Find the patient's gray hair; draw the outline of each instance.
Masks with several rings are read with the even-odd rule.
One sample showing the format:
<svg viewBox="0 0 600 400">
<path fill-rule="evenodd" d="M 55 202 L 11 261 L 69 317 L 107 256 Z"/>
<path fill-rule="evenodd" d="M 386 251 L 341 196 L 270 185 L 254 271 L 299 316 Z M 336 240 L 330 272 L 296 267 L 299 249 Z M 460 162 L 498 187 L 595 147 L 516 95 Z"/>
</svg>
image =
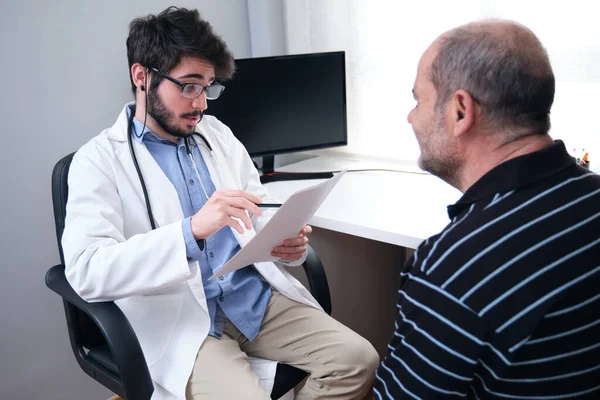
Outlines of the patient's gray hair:
<svg viewBox="0 0 600 400">
<path fill-rule="evenodd" d="M 438 95 L 436 106 L 437 111 L 441 112 L 453 94 L 460 89 L 466 90 L 480 106 L 485 123 L 491 129 L 511 132 L 514 138 L 530 134 L 547 134 L 550 128 L 550 110 L 554 99 L 555 85 L 554 75 L 546 51 L 537 37 L 527 28 L 515 22 L 499 20 L 486 20 L 462 26 L 443 35 L 437 40 L 439 51 L 432 65 L 431 78 Z"/>
</svg>

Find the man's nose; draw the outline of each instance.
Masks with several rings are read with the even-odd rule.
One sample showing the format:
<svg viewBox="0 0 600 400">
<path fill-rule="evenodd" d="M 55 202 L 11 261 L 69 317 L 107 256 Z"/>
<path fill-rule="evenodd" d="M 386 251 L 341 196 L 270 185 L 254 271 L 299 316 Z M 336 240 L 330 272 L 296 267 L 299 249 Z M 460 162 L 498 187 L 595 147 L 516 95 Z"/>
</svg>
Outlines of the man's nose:
<svg viewBox="0 0 600 400">
<path fill-rule="evenodd" d="M 207 109 L 208 108 L 206 94 L 204 90 L 203 90 L 198 97 L 196 97 L 193 101 L 192 106 L 197 109 L 199 109 L 203 111 Z"/>
</svg>

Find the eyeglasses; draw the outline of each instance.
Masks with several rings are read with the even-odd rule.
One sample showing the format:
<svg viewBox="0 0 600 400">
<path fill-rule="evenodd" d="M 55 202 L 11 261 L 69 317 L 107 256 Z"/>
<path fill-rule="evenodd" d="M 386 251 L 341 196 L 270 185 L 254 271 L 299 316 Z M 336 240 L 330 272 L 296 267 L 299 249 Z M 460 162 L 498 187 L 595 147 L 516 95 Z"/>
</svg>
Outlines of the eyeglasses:
<svg viewBox="0 0 600 400">
<path fill-rule="evenodd" d="M 196 83 L 183 83 L 165 73 L 161 72 L 155 68 L 149 68 L 154 72 L 160 76 L 172 82 L 181 87 L 181 93 L 184 98 L 193 99 L 198 97 L 204 91 L 208 100 L 216 100 L 222 93 L 226 88 L 222 85 L 217 83 L 213 83 L 208 86 L 204 86 L 200 84 Z"/>
</svg>

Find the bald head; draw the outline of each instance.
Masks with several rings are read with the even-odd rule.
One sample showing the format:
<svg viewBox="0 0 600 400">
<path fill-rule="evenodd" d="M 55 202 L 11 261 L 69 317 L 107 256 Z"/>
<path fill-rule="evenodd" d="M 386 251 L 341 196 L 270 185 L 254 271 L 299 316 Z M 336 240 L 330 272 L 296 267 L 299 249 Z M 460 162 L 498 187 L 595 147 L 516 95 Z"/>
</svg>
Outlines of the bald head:
<svg viewBox="0 0 600 400">
<path fill-rule="evenodd" d="M 436 106 L 440 111 L 456 91 L 462 89 L 469 93 L 481 108 L 483 120 L 488 128 L 495 131 L 509 132 L 515 138 L 532 134 L 546 134 L 550 127 L 549 113 L 554 99 L 554 77 L 547 53 L 538 39 L 531 30 L 515 22 L 502 20 L 488 20 L 471 23 L 454 29 L 440 36 L 429 49 L 435 53 L 430 70 L 431 80 L 438 94 Z"/>
</svg>

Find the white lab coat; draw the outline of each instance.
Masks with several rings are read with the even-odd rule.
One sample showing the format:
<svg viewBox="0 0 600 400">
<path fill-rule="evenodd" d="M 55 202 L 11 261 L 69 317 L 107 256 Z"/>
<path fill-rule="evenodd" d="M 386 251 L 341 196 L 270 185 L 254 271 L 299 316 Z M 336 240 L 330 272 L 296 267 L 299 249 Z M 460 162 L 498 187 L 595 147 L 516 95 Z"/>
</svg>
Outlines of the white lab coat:
<svg viewBox="0 0 600 400">
<path fill-rule="evenodd" d="M 129 320 L 140 342 L 155 388 L 153 400 L 185 399 L 185 390 L 198 350 L 208 334 L 210 322 L 198 262 L 188 263 L 181 224 L 183 215 L 176 190 L 144 145 L 133 141 L 138 162 L 145 181 L 157 228 L 151 230 L 141 185 L 127 144 L 127 113 L 125 107 L 114 125 L 91 140 L 76 153 L 70 168 L 66 224 L 62 240 L 68 281 L 81 297 L 89 302 L 114 300 Z M 214 117 L 205 116 L 196 130 L 204 135 L 212 147 L 212 153 L 200 138 L 195 137 L 217 190 L 222 189 L 241 189 L 259 196 L 267 202 L 274 202 L 261 184 L 256 170 L 245 149 L 228 128 Z M 278 263 L 263 262 L 256 264 L 256 269 L 271 286 L 292 300 L 321 309 L 310 293 Z M 258 360 L 253 368 L 269 391 L 272 386 L 276 363 Z M 232 231 L 241 246 L 245 245 L 265 223 L 269 214 L 265 212 L 262 217 L 252 217 L 253 229 L 242 235 Z"/>
</svg>

